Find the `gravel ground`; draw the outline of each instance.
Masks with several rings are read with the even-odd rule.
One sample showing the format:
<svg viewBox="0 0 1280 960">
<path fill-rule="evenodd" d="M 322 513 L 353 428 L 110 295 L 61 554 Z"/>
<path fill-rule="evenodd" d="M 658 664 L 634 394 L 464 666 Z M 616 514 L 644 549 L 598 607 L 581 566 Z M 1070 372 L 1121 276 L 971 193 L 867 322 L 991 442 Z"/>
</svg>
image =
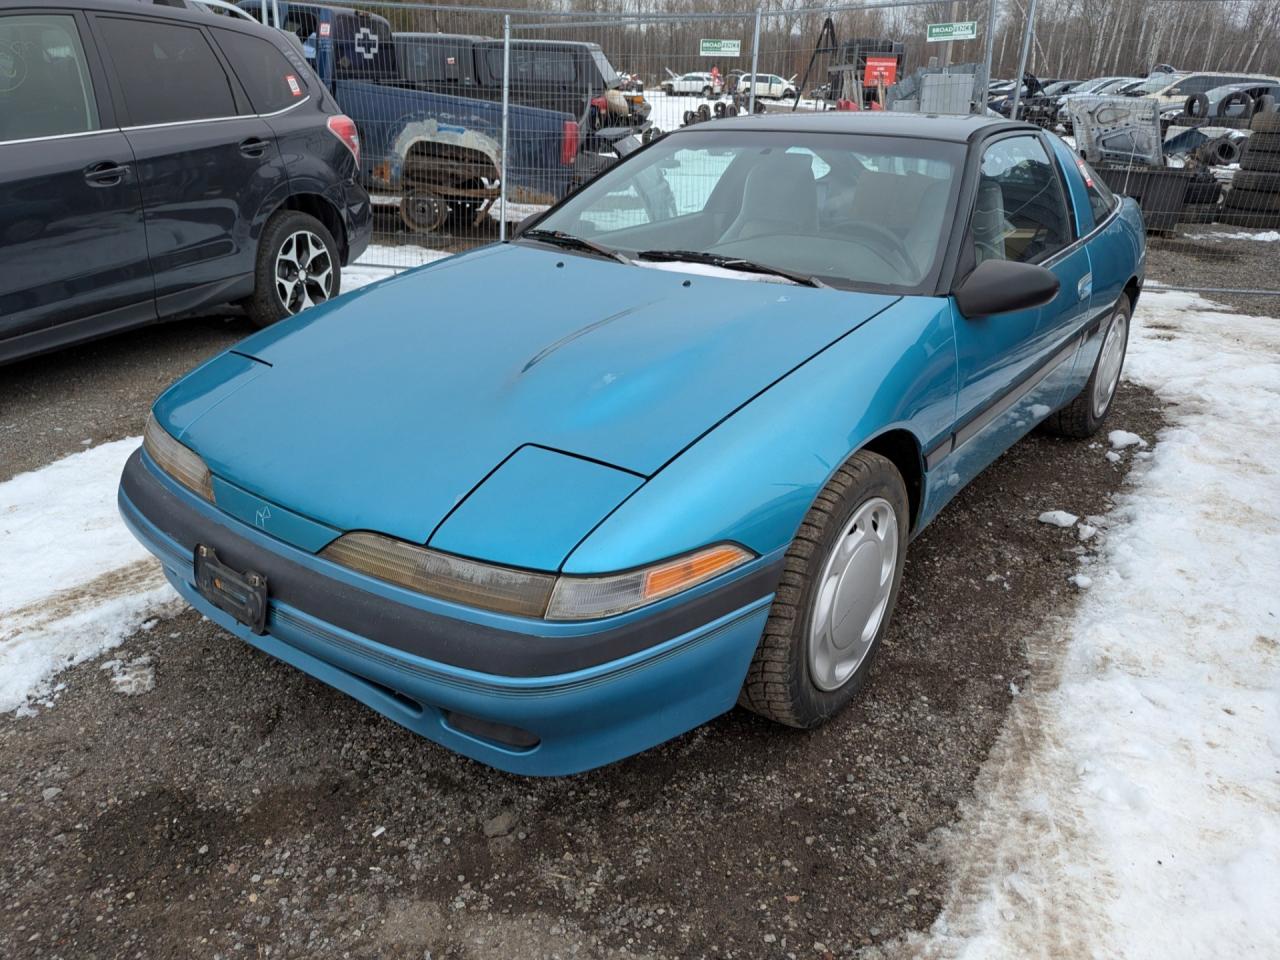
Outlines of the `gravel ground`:
<svg viewBox="0 0 1280 960">
<path fill-rule="evenodd" d="M 1036 522 L 1043 510 L 1103 515 L 1127 474 L 1130 453 L 1113 465 L 1099 443 L 1068 442 L 1034 433 L 968 487 L 912 547 L 896 619 L 860 700 L 825 727 L 809 734 L 776 726 L 738 710 L 654 750 L 589 774 L 549 781 L 514 778 L 449 753 L 228 636 L 192 612 L 147 626 L 110 657 L 155 672 L 155 687 L 125 696 L 97 661 L 72 669 L 55 705 L 32 718 L 0 716 L 0 956 L 9 957 L 676 957 L 846 956 L 932 923 L 948 880 L 937 837 L 955 818 L 1028 670 L 1022 639 L 1073 602 L 1069 577 L 1084 549 L 1072 531 Z M 139 431 L 148 401 L 173 376 L 247 332 L 243 320 L 215 318 L 162 327 L 9 368 L 0 392 L 5 470 L 27 469 L 80 447 Z M 1163 420 L 1154 396 L 1126 385 L 1109 424 L 1153 439 Z"/>
<path fill-rule="evenodd" d="M 1280 242 L 1242 239 L 1225 239 L 1219 235 L 1268 234 L 1276 231 L 1249 230 L 1222 224 L 1183 227 L 1179 236 L 1149 238 L 1148 279 L 1172 286 L 1191 288 L 1271 289 L 1278 294 L 1262 296 L 1219 293 L 1205 293 L 1206 297 L 1249 315 L 1280 317 Z"/>
</svg>

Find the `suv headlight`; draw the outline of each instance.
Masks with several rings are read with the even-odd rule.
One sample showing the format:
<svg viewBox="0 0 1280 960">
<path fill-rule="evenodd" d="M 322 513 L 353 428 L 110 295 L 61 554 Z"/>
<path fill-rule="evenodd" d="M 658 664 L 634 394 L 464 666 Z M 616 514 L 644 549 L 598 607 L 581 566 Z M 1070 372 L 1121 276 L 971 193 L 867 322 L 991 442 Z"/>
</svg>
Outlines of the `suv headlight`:
<svg viewBox="0 0 1280 960">
<path fill-rule="evenodd" d="M 214 501 L 210 470 L 199 456 L 174 438 L 158 423 L 153 414 L 149 414 L 144 430 L 143 447 L 155 463 L 170 477 L 210 502 Z"/>
<path fill-rule="evenodd" d="M 734 544 L 721 544 L 625 573 L 600 576 L 565 576 L 522 570 L 459 557 L 371 532 L 359 531 L 343 535 L 320 551 L 320 556 L 343 566 L 426 595 L 493 611 L 549 620 L 584 620 L 611 616 L 653 603 L 705 582 L 754 558 L 752 552 Z"/>
</svg>

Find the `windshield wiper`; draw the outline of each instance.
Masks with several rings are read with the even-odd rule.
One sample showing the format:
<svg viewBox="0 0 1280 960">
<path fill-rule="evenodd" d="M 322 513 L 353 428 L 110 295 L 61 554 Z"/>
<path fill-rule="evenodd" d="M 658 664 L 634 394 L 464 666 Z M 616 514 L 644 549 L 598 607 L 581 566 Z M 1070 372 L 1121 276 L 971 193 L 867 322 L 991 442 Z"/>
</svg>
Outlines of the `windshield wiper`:
<svg viewBox="0 0 1280 960">
<path fill-rule="evenodd" d="M 595 253 L 628 265 L 632 262 L 625 256 L 617 251 L 589 240 L 558 230 L 552 230 L 533 228 L 520 234 L 520 238 L 527 238 L 570 249 L 577 249 Z"/>
<path fill-rule="evenodd" d="M 778 276 L 800 285 L 824 289 L 828 286 L 816 277 L 737 257 L 692 250 L 648 250 L 637 253 L 637 259 L 656 262 L 679 262 L 700 263 L 720 267 L 724 269 Z"/>
</svg>

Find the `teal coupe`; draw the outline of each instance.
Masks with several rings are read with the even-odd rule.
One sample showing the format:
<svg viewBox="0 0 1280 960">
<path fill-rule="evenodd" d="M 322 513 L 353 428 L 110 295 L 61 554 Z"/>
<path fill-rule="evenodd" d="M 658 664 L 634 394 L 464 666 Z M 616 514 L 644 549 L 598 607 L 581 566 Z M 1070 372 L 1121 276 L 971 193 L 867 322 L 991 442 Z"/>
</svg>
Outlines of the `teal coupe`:
<svg viewBox="0 0 1280 960">
<path fill-rule="evenodd" d="M 501 242 L 406 272 L 267 328 L 198 368 L 160 395 L 118 492 L 122 514 L 186 601 L 229 631 L 448 748 L 517 774 L 566 774 L 614 761 L 676 736 L 739 704 L 783 723 L 808 728 L 832 716 L 858 692 L 891 619 L 908 544 L 962 486 L 1037 424 L 1080 438 L 1097 431 L 1113 403 L 1144 272 L 1144 228 L 1135 203 L 1117 198 L 1061 140 L 1029 125 L 995 119 L 840 113 L 754 116 L 695 125 L 654 140 Z"/>
</svg>

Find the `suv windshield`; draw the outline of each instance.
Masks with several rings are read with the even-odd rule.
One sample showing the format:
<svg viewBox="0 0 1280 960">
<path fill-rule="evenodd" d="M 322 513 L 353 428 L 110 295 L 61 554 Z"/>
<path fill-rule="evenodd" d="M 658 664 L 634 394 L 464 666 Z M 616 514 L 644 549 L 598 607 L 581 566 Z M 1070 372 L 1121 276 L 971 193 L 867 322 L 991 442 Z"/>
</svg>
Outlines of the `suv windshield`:
<svg viewBox="0 0 1280 960">
<path fill-rule="evenodd" d="M 935 279 L 965 148 L 953 143 L 892 137 L 759 131 L 697 131 L 669 135 L 611 169 L 536 223 L 537 231 L 580 239 L 643 262 L 745 262 L 838 287 L 922 293 Z"/>
<path fill-rule="evenodd" d="M 602 50 L 598 48 L 592 48 L 591 53 L 592 58 L 603 79 L 605 87 L 615 87 L 619 82 L 619 78 L 616 71 Z"/>
<path fill-rule="evenodd" d="M 1177 82 L 1185 79 L 1185 75 L 1157 74 L 1130 89 L 1126 92 L 1134 96 L 1145 96 L 1158 93 Z"/>
</svg>

